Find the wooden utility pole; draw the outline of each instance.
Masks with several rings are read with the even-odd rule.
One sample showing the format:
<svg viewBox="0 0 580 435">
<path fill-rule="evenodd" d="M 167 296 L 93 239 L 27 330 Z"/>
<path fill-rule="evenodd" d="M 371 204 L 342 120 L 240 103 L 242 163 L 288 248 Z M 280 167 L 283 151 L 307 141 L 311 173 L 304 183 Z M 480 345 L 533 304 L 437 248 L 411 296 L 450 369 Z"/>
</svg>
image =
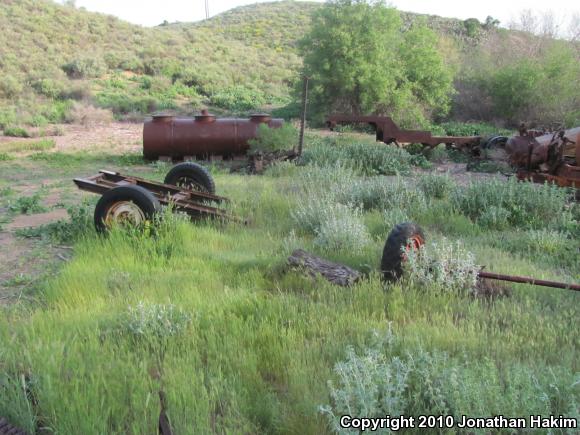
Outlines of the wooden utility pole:
<svg viewBox="0 0 580 435">
<path fill-rule="evenodd" d="M 303 149 L 304 137 L 306 118 L 307 107 L 308 89 L 308 85 L 309 77 L 305 76 L 303 78 L 302 107 L 301 120 L 300 131 L 298 149 L 298 157 L 302 154 Z"/>
</svg>

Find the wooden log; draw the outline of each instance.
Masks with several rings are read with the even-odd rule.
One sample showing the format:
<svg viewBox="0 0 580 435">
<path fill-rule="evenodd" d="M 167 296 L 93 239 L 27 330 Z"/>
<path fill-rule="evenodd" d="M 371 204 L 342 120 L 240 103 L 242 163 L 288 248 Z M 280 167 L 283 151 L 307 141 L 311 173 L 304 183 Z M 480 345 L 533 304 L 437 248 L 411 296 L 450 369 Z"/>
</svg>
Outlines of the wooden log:
<svg viewBox="0 0 580 435">
<path fill-rule="evenodd" d="M 27 432 L 21 429 L 17 428 L 13 426 L 5 419 L 0 417 L 0 435 L 27 435 Z"/>
<path fill-rule="evenodd" d="M 288 263 L 292 266 L 303 270 L 311 277 L 321 276 L 333 284 L 341 286 L 348 286 L 358 281 L 361 277 L 361 273 L 347 266 L 340 264 L 331 262 L 325 259 L 316 256 L 300 249 L 294 251 L 288 259 Z"/>
</svg>

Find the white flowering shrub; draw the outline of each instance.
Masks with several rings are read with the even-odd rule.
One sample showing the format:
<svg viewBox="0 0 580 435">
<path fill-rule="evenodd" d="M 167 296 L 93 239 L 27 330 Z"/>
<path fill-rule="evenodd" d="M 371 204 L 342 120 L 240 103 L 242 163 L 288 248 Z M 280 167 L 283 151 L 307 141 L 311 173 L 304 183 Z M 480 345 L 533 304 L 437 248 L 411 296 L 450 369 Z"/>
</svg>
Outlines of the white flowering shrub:
<svg viewBox="0 0 580 435">
<path fill-rule="evenodd" d="M 128 307 L 126 315 L 125 325 L 128 331 L 133 335 L 137 337 L 155 337 L 164 338 L 173 336 L 183 332 L 187 327 L 191 321 L 191 315 L 174 306 L 173 304 L 147 304 L 141 301 L 137 305 Z"/>
<path fill-rule="evenodd" d="M 562 370 L 555 373 L 550 370 L 538 370 L 516 363 L 502 364 L 499 368 L 494 361 L 483 358 L 476 360 L 450 356 L 446 353 L 436 351 L 428 352 L 422 349 L 409 349 L 408 345 L 404 346 L 405 350 L 401 355 L 401 342 L 394 337 L 394 342 L 376 343 L 360 353 L 349 347 L 345 359 L 334 366 L 334 380 L 328 382 L 331 403 L 319 407 L 319 411 L 325 416 L 333 433 L 359 435 L 359 430 L 340 427 L 340 420 L 343 415 L 383 418 L 388 415 L 394 418 L 401 415 L 451 415 L 458 423 L 463 415 L 474 416 L 493 415 L 499 410 L 508 415 L 523 415 L 530 412 L 543 415 L 563 415 L 578 416 L 577 373 Z M 379 428 L 375 434 L 392 434 L 388 428 Z"/>
<path fill-rule="evenodd" d="M 332 428 L 336 433 L 345 434 L 359 434 L 359 430 L 348 430 L 340 426 L 340 416 L 345 415 L 371 417 L 388 415 L 393 416 L 402 415 L 407 407 L 406 396 L 407 380 L 409 373 L 409 367 L 401 360 L 396 358 L 389 361 L 378 349 L 370 348 L 362 355 L 357 355 L 353 348 L 348 348 L 346 360 L 336 364 L 334 369 L 337 379 L 337 387 L 334 382 L 328 381 L 332 405 L 320 406 L 319 411 L 326 416 Z M 375 433 L 384 434 L 392 433 L 387 429 L 380 429 Z"/>
<path fill-rule="evenodd" d="M 358 205 L 365 209 L 387 209 L 385 210 L 397 209 L 408 212 L 408 214 L 419 213 L 425 210 L 427 206 L 427 201 L 423 192 L 400 178 L 392 179 L 384 177 L 373 177 L 369 178 L 355 180 L 348 184 L 342 184 L 333 186 L 332 193 L 339 202 L 354 204 Z"/>
<path fill-rule="evenodd" d="M 330 192 L 325 193 L 321 192 L 317 195 L 309 195 L 302 198 L 297 207 L 291 214 L 293 219 L 299 228 L 303 230 L 314 234 L 324 222 L 337 215 L 340 216 L 351 213 L 354 207 L 336 202 L 334 197 Z"/>
<path fill-rule="evenodd" d="M 460 242 L 450 243 L 445 238 L 440 241 L 433 241 L 424 245 L 418 250 L 406 252 L 407 260 L 404 264 L 404 268 L 409 279 L 431 289 L 447 292 L 450 291 L 476 293 L 477 277 L 480 268 L 475 262 L 474 254 L 466 250 Z"/>
<path fill-rule="evenodd" d="M 327 251 L 346 250 L 357 253 L 370 243 L 371 239 L 367 229 L 362 221 L 361 213 L 359 209 L 349 207 L 338 203 L 334 211 L 335 213 L 328 216 L 325 220 L 321 222 L 319 227 L 315 230 L 316 236 L 314 243 Z"/>
</svg>

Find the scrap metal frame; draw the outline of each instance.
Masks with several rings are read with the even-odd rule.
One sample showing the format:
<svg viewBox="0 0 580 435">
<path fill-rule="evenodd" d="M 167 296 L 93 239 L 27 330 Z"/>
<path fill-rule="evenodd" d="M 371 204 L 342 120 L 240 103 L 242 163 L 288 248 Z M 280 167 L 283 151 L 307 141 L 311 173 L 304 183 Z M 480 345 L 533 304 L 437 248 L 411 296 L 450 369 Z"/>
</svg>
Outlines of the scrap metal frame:
<svg viewBox="0 0 580 435">
<path fill-rule="evenodd" d="M 217 202 L 217 203 L 229 201 L 227 198 L 211 194 L 147 180 L 138 177 L 122 175 L 121 173 L 104 170 L 100 170 L 98 174 L 84 178 L 76 178 L 73 180 L 79 189 L 102 195 L 106 192 L 117 187 L 135 185 L 143 187 L 152 193 L 162 205 L 170 205 L 177 211 L 187 213 L 191 218 L 208 217 L 219 217 L 237 221 L 238 219 L 230 215 L 226 210 L 206 205 L 210 202 Z"/>
<path fill-rule="evenodd" d="M 327 117 L 326 124 L 331 130 L 335 128 L 337 124 L 366 123 L 373 127 L 376 133 L 376 140 L 389 144 L 393 143 L 399 146 L 402 144 L 419 143 L 426 147 L 432 148 L 443 143 L 449 146 L 454 146 L 459 149 L 468 148 L 479 145 L 482 138 L 481 136 L 433 136 L 430 131 L 418 130 L 403 130 L 398 127 L 391 117 L 374 115 L 366 116 L 334 114 Z"/>
</svg>

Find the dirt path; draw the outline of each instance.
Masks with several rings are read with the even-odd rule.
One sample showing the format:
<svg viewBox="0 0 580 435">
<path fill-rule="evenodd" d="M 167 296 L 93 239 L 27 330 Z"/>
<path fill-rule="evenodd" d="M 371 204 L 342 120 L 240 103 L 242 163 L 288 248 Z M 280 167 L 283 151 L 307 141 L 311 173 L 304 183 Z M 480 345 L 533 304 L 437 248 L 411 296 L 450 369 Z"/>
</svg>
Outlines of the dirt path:
<svg viewBox="0 0 580 435">
<path fill-rule="evenodd" d="M 27 158 L 31 151 L 15 152 L 17 166 L 7 161 L 7 168 L 18 166 L 10 171 L 0 169 L 0 189 L 9 188 L 12 192 L 4 198 L 0 197 L 0 305 L 5 305 L 31 296 L 39 279 L 57 270 L 60 264 L 71 256 L 71 250 L 65 247 L 60 247 L 37 238 L 25 238 L 17 236 L 17 231 L 29 228 L 36 228 L 60 220 L 67 219 L 67 213 L 63 202 L 70 204 L 78 203 L 85 194 L 79 194 L 75 187 L 70 183 L 71 177 L 66 171 L 58 171 L 45 172 Z M 86 151 L 116 155 L 140 152 L 142 145 L 142 124 L 124 123 L 111 123 L 88 126 L 76 125 L 64 125 L 57 128 L 63 135 L 48 137 L 55 141 L 55 147 L 47 152 L 76 153 Z M 39 204 L 47 211 L 31 214 L 21 214 L 17 211 L 10 210 L 8 205 L 15 202 L 20 198 L 32 196 L 39 192 L 43 193 Z M 38 142 L 40 138 L 18 138 L 0 137 L 0 150 L 5 146 Z"/>
</svg>

